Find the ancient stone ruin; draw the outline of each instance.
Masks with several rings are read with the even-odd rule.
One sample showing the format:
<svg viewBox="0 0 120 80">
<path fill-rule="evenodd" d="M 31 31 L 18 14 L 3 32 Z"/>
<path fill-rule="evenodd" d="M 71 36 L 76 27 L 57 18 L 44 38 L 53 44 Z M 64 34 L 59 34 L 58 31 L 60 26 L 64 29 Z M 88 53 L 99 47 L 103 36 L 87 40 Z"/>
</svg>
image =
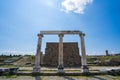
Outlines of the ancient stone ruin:
<svg viewBox="0 0 120 80">
<path fill-rule="evenodd" d="M 89 70 L 87 66 L 86 54 L 85 45 L 84 37 L 85 35 L 83 32 L 79 31 L 40 31 L 40 33 L 38 35 L 38 41 L 36 54 L 35 59 L 35 65 L 33 69 L 33 72 L 37 73 L 41 71 L 41 65 L 40 67 L 41 62 L 40 64 L 41 60 L 41 48 L 43 35 L 58 35 L 59 39 L 59 50 L 56 51 L 60 51 L 58 53 L 58 67 L 56 68 L 58 68 L 57 72 L 60 73 L 64 73 L 64 65 L 67 65 L 62 63 L 64 63 L 64 58 L 63 54 L 64 56 L 63 52 L 67 52 L 68 51 L 64 51 L 63 41 L 64 35 L 78 35 L 80 39 L 81 47 L 81 51 L 80 49 L 81 53 L 81 60 L 82 68 L 82 72 L 89 72 Z M 71 48 L 70 50 L 72 50 Z"/>
<path fill-rule="evenodd" d="M 79 52 L 78 43 L 76 42 L 64 42 L 63 45 L 63 63 L 64 67 L 80 67 L 81 65 L 81 58 L 79 54 Z M 45 54 L 43 58 L 43 64 L 48 67 L 57 67 L 58 65 L 58 61 L 59 47 L 59 43 L 50 42 L 46 44 Z"/>
</svg>

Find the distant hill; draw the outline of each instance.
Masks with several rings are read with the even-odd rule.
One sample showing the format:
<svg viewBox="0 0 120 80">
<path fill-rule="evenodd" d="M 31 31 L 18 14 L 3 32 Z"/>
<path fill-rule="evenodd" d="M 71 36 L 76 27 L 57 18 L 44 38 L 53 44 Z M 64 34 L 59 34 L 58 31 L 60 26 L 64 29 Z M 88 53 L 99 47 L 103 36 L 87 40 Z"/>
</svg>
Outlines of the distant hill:
<svg viewBox="0 0 120 80">
<path fill-rule="evenodd" d="M 34 64 L 34 58 L 31 56 L 23 56 L 20 60 L 13 62 L 14 65 L 21 66 L 29 66 Z"/>
<path fill-rule="evenodd" d="M 24 56 L 0 56 L 0 64 L 9 64 L 17 66 L 32 66 L 34 63 L 34 58 L 35 60 L 34 56 L 28 55 Z"/>
</svg>

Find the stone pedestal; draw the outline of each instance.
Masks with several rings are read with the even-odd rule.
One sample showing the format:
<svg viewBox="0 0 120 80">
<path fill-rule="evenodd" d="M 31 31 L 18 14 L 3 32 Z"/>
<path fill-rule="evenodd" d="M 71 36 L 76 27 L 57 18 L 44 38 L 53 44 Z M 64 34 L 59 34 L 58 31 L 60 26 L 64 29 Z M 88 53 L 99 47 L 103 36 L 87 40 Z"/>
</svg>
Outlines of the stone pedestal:
<svg viewBox="0 0 120 80">
<path fill-rule="evenodd" d="M 56 72 L 60 73 L 64 73 L 64 66 L 63 65 L 59 65 L 58 67 L 58 71 Z"/>
<path fill-rule="evenodd" d="M 40 71 L 40 66 L 36 67 L 34 67 L 33 70 L 34 73 L 39 73 Z"/>
<path fill-rule="evenodd" d="M 89 71 L 89 70 L 88 66 L 84 65 L 82 65 L 81 69 L 82 67 L 82 73 L 88 73 Z"/>
</svg>

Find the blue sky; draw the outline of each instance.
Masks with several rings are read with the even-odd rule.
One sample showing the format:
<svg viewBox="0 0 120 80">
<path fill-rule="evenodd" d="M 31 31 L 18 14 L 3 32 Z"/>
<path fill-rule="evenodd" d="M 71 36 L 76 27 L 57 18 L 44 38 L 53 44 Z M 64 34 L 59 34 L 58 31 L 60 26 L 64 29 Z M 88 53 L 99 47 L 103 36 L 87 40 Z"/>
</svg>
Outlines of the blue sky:
<svg viewBox="0 0 120 80">
<path fill-rule="evenodd" d="M 105 54 L 105 50 L 107 49 L 111 53 L 120 53 L 120 0 L 0 0 L 0 51 L 2 55 L 2 52 L 9 52 L 25 54 L 26 53 L 35 54 L 37 45 L 37 35 L 40 31 L 45 30 L 78 30 L 82 31 L 86 34 L 85 38 L 86 50 L 87 54 L 95 54 L 93 55 L 101 54 Z M 44 51 L 46 41 L 47 42 L 51 42 L 55 41 L 58 42 L 58 36 L 44 36 L 43 41 L 42 47 L 42 51 Z M 75 35 L 67 36 L 65 34 L 64 39 L 65 42 L 70 42 L 75 41 L 80 42 L 80 40 L 79 36 Z"/>
</svg>

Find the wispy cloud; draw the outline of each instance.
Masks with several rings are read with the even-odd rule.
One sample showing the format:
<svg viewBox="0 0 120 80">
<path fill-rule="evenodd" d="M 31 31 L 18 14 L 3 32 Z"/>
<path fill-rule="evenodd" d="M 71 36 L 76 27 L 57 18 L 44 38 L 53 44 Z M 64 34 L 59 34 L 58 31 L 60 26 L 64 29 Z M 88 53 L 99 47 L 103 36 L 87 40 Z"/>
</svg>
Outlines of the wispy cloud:
<svg viewBox="0 0 120 80">
<path fill-rule="evenodd" d="M 58 5 L 56 3 L 58 2 L 55 0 L 45 0 L 41 1 L 43 0 L 39 1 L 43 4 L 41 5 L 44 5 L 50 8 L 54 8 Z"/>
<path fill-rule="evenodd" d="M 88 3 L 89 4 L 93 2 L 93 0 L 64 0 L 61 4 L 63 8 L 62 11 L 65 11 L 66 13 L 71 12 L 82 14 L 84 13 L 84 10 Z"/>
<path fill-rule="evenodd" d="M 51 0 L 45 0 L 45 4 L 50 7 L 54 7 L 55 3 Z"/>
<path fill-rule="evenodd" d="M 11 55 L 9 54 L 14 55 L 27 55 L 25 54 L 30 55 L 35 55 L 35 52 L 27 52 L 29 51 L 25 52 L 21 51 L 9 50 L 3 50 L 5 51 L 1 50 L 0 51 L 0 55 L 3 55 L 1 54 L 6 55 Z"/>
</svg>

